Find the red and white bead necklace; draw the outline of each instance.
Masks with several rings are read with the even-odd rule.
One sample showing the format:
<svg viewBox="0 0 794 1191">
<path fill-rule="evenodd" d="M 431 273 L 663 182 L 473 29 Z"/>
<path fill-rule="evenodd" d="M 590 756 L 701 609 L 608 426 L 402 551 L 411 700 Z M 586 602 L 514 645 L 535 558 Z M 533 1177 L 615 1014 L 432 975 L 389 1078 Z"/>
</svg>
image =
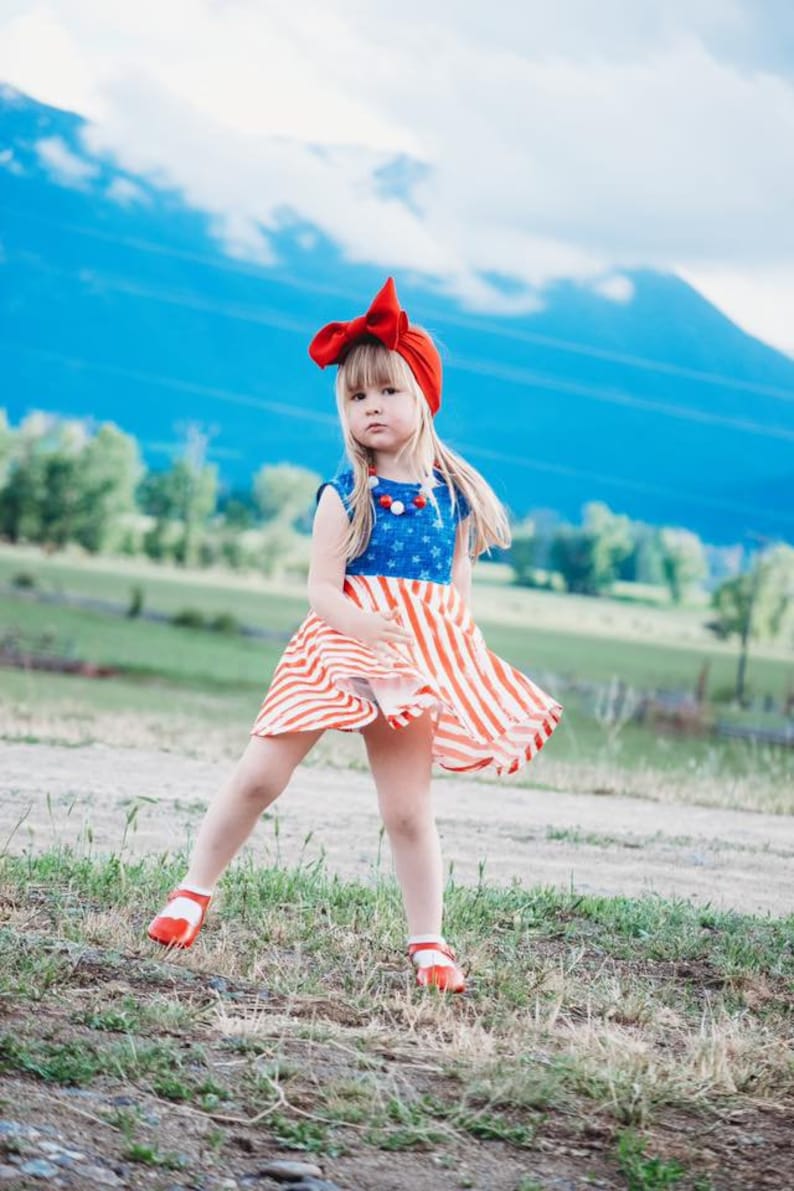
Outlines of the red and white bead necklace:
<svg viewBox="0 0 794 1191">
<path fill-rule="evenodd" d="M 377 498 L 379 505 L 395 515 L 401 515 L 406 511 L 407 505 L 401 500 L 393 498 L 390 494 L 384 493 Z M 427 505 L 429 491 L 435 486 L 429 478 L 421 484 L 419 492 L 413 497 L 411 504 L 420 510 Z M 379 486 L 379 478 L 374 466 L 368 466 L 368 484 L 370 489 L 374 491 Z"/>
</svg>

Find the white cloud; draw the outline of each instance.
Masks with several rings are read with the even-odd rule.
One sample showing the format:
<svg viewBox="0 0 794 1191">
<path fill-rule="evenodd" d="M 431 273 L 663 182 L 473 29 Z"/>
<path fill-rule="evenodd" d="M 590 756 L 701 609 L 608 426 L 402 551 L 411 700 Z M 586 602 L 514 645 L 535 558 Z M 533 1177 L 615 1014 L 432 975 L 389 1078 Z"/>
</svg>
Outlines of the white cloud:
<svg viewBox="0 0 794 1191">
<path fill-rule="evenodd" d="M 749 0 L 669 0 L 664 5 L 638 6 L 629 0 L 504 3 L 496 15 L 479 0 L 437 0 L 427 15 L 378 2 L 304 0 L 300 6 L 264 5 L 248 0 L 171 0 L 170 4 L 53 0 L 48 4 L 18 4 L 0 27 L 0 75 L 40 99 L 77 110 L 93 120 L 84 145 L 90 153 L 110 153 L 126 171 L 181 190 L 189 202 L 205 210 L 230 253 L 266 262 L 273 258 L 269 236 L 293 215 L 332 238 L 349 259 L 418 272 L 474 309 L 513 313 L 538 307 L 544 285 L 563 276 L 590 285 L 609 300 L 631 300 L 622 270 L 640 266 L 679 270 L 724 308 L 753 312 L 761 278 L 774 271 L 774 291 L 794 309 L 794 59 L 794 18 L 788 8 L 775 9 L 773 21 Z M 406 171 L 408 199 L 387 194 L 376 174 L 399 158 L 417 167 Z M 764 302 L 760 332 L 768 340 L 783 343 L 773 302 Z"/>
<path fill-rule="evenodd" d="M 135 204 L 141 204 L 150 202 L 146 193 L 136 182 L 122 176 L 114 178 L 105 191 L 106 197 L 122 206 L 129 206 Z"/>
<path fill-rule="evenodd" d="M 35 150 L 41 164 L 60 184 L 80 189 L 85 189 L 89 181 L 99 173 L 98 166 L 74 154 L 62 138 L 56 136 L 41 139 L 35 143 Z"/>
<path fill-rule="evenodd" d="M 746 331 L 777 346 L 794 358 L 794 289 L 790 268 L 773 268 L 735 270 L 696 266 L 679 268 L 680 275 Z"/>
<path fill-rule="evenodd" d="M 25 171 L 23 166 L 16 158 L 13 150 L 9 147 L 0 150 L 0 167 L 10 173 L 19 176 L 23 175 Z"/>
<path fill-rule="evenodd" d="M 634 295 L 635 287 L 629 278 L 619 275 L 612 275 L 596 282 L 593 287 L 594 291 L 606 298 L 618 303 L 626 303 L 631 301 Z"/>
</svg>

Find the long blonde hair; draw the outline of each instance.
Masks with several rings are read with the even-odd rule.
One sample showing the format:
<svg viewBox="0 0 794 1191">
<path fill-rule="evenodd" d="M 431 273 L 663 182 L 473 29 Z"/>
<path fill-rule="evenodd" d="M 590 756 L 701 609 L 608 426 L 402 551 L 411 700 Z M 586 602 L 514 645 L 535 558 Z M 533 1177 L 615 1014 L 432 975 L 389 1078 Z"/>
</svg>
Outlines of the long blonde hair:
<svg viewBox="0 0 794 1191">
<path fill-rule="evenodd" d="M 468 554 L 475 559 L 492 546 L 508 547 L 512 538 L 505 509 L 481 474 L 438 438 L 430 409 L 408 364 L 398 353 L 390 351 L 377 341 L 364 340 L 353 347 L 338 368 L 335 387 L 337 405 L 347 457 L 353 469 L 354 482 L 349 504 L 353 515 L 343 544 L 346 560 L 357 557 L 367 547 L 374 525 L 372 494 L 368 484 L 369 470 L 375 456 L 352 436 L 347 419 L 347 404 L 352 393 L 369 387 L 388 386 L 407 391 L 413 396 L 418 412 L 416 427 L 403 450 L 417 467 L 416 482 L 422 482 L 437 468 L 447 486 L 454 507 L 459 492 L 471 508 Z"/>
</svg>

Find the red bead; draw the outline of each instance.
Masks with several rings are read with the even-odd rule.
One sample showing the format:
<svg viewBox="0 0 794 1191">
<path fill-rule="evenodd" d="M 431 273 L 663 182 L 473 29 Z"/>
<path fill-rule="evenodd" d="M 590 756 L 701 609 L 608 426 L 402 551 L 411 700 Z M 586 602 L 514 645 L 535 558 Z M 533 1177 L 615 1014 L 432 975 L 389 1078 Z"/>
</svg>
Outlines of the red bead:
<svg viewBox="0 0 794 1191">
<path fill-rule="evenodd" d="M 390 508 L 392 501 L 392 497 L 388 494 L 384 494 L 379 498 L 379 502 L 380 506 L 386 509 Z"/>
<path fill-rule="evenodd" d="M 426 506 L 427 501 L 424 495 L 418 494 L 413 498 L 413 503 L 416 507 L 420 509 Z"/>
</svg>

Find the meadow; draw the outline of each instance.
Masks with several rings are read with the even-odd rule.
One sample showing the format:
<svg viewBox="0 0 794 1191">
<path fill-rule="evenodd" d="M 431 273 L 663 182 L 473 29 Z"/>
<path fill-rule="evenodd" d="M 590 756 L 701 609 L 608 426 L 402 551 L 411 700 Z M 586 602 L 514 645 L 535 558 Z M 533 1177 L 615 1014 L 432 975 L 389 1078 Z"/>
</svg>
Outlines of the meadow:
<svg viewBox="0 0 794 1191">
<path fill-rule="evenodd" d="M 447 929 L 470 971 L 470 990 L 461 999 L 421 993 L 413 987 L 404 956 L 399 893 L 377 854 L 368 880 L 342 878 L 321 859 L 244 854 L 225 876 L 208 926 L 193 951 L 169 955 L 153 949 L 143 933 L 151 911 L 184 870 L 177 838 L 141 857 L 128 846 L 140 805 L 132 801 L 112 848 L 96 848 L 89 828 L 76 844 L 58 839 L 62 803 L 52 804 L 50 842 L 32 847 L 21 828 L 0 844 L 0 1177 L 21 1179 L 47 1161 L 66 1185 L 221 1191 L 280 1185 L 266 1173 L 269 1160 L 283 1156 L 317 1165 L 326 1187 L 417 1191 L 444 1186 L 492 1191 L 561 1191 L 586 1187 L 710 1191 L 790 1187 L 793 1109 L 794 917 L 742 913 L 740 892 L 724 908 L 657 894 L 600 896 L 537 884 L 447 880 Z M 113 763 L 133 768 L 139 750 L 215 759 L 235 756 L 283 643 L 307 607 L 300 587 L 249 578 L 3 550 L 0 554 L 0 630 L 46 641 L 61 652 L 124 668 L 116 677 L 99 680 L 30 671 L 0 670 L 0 738 L 31 760 L 57 745 L 73 750 L 112 749 Z M 626 720 L 614 698 L 595 700 L 572 686 L 622 681 L 629 688 L 693 688 L 702 664 L 709 661 L 709 692 L 722 698 L 735 678 L 736 646 L 716 643 L 703 627 L 705 607 L 668 608 L 657 592 L 594 602 L 509 587 L 496 569 L 477 580 L 474 606 L 489 645 L 554 690 L 554 678 L 566 681 L 564 721 L 546 750 L 510 786 L 601 798 L 612 815 L 624 800 L 762 812 L 792 814 L 792 752 L 733 740 L 669 736 Z M 268 630 L 273 639 L 194 629 L 38 600 L 35 593 L 109 601 L 126 609 L 135 586 L 144 588 L 144 609 L 171 615 L 190 608 Z M 326 772 L 363 768 L 359 740 L 329 732 L 308 760 L 320 785 Z M 761 649 L 750 660 L 751 689 L 780 698 L 791 681 L 793 657 Z M 13 586 L 22 572 L 33 578 L 32 590 Z M 660 809 L 660 831 L 676 827 Z"/>
</svg>

